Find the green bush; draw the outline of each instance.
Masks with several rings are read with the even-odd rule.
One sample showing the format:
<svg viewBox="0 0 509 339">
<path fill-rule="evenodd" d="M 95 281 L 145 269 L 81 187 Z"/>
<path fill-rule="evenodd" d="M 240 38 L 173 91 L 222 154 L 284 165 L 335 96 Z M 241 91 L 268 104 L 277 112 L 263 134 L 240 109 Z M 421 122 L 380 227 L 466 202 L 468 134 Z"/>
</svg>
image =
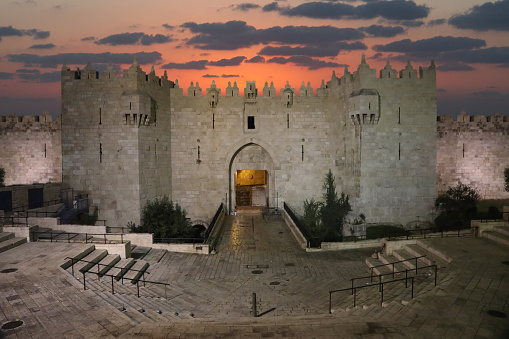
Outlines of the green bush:
<svg viewBox="0 0 509 339">
<path fill-rule="evenodd" d="M 441 224 L 435 224 L 440 228 L 445 229 L 457 224 L 454 220 L 459 219 L 459 227 L 468 226 L 470 221 L 476 214 L 474 210 L 477 202 L 480 198 L 480 194 L 476 189 L 460 183 L 454 187 L 449 187 L 447 191 L 443 194 L 439 195 L 435 201 L 435 207 L 440 208 L 441 210 L 439 222 Z M 442 217 L 442 215 L 449 215 L 449 217 Z"/>
<path fill-rule="evenodd" d="M 443 213 L 441 214 L 435 218 L 435 225 L 438 229 L 440 231 L 444 231 L 450 229 L 455 229 L 460 228 L 462 224 L 459 215 L 456 213 Z"/>
<path fill-rule="evenodd" d="M 196 232 L 191 226 L 190 222 L 186 217 L 186 211 L 178 204 L 174 204 L 166 195 L 161 199 L 157 199 L 147 202 L 142 211 L 142 216 L 143 220 L 142 225 L 136 225 L 131 222 L 127 225 L 133 233 L 154 233 L 154 239 L 183 238 L 194 237 Z"/>
<path fill-rule="evenodd" d="M 377 225 L 375 226 L 370 226 L 366 228 L 366 239 L 373 239 L 393 237 L 406 236 L 409 232 L 409 231 L 397 226 L 391 225 Z"/>
</svg>

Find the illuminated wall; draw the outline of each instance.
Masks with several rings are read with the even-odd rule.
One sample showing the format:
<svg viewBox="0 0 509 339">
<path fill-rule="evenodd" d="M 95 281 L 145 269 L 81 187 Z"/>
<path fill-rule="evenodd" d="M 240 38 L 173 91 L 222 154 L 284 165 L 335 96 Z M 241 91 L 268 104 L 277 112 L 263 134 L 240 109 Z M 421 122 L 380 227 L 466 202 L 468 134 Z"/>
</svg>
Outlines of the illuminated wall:
<svg viewBox="0 0 509 339">
<path fill-rule="evenodd" d="M 6 173 L 5 178 L 5 185 L 26 184 L 54 182 L 62 182 L 62 168 L 61 163 L 62 159 L 61 146 L 61 125 L 60 116 L 53 122 L 51 116 L 46 113 L 41 116 L 17 116 L 13 114 L 0 117 L 0 166 L 4 168 Z"/>
<path fill-rule="evenodd" d="M 454 122 L 453 116 L 439 116 L 437 126 L 437 180 L 439 193 L 446 191 L 448 187 L 454 186 L 459 182 L 476 188 L 480 192 L 482 199 L 496 199 L 509 198 L 509 192 L 504 191 L 504 168 L 509 166 L 509 117 L 496 114 L 492 116 L 469 116 L 463 111 Z"/>
</svg>

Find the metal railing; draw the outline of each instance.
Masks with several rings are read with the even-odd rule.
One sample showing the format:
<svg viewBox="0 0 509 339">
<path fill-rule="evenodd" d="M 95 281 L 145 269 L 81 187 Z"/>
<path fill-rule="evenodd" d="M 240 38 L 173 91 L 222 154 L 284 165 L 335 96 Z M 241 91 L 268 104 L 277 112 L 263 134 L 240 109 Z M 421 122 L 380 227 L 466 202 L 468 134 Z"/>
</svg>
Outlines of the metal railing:
<svg viewBox="0 0 509 339">
<path fill-rule="evenodd" d="M 205 239 L 209 239 L 208 238 L 212 232 L 215 226 L 220 214 L 223 212 L 224 214 L 224 205 L 225 204 L 221 203 L 212 220 L 205 234 Z"/>
<path fill-rule="evenodd" d="M 30 234 L 33 241 L 39 241 L 42 239 L 46 239 L 46 237 L 40 237 L 41 234 L 49 234 L 50 243 L 51 242 L 67 241 L 69 243 L 77 237 L 82 235 L 86 238 L 83 239 L 76 239 L 77 241 L 72 242 L 79 242 L 87 244 L 90 243 L 105 243 L 103 244 L 112 243 L 125 243 L 128 241 L 124 241 L 124 233 L 89 233 L 67 232 L 56 232 L 52 230 L 47 231 L 31 231 Z M 117 237 L 120 236 L 120 241 L 112 238 Z M 60 239 L 54 239 L 58 237 Z"/>
<path fill-rule="evenodd" d="M 154 243 L 178 244 L 202 244 L 204 243 L 206 239 L 204 238 L 157 238 L 155 240 L 154 238 Z"/>
<path fill-rule="evenodd" d="M 393 273 L 379 274 L 381 275 L 373 276 L 373 275 L 361 277 L 356 277 L 351 279 L 351 287 L 346 288 L 342 289 L 329 291 L 329 314 L 332 313 L 332 294 L 338 292 L 351 291 L 351 293 L 354 297 L 353 306 L 356 307 L 356 296 L 357 290 L 367 287 L 379 286 L 379 292 L 381 292 L 381 304 L 383 304 L 384 298 L 384 284 L 392 283 L 405 280 L 405 288 L 409 287 L 408 286 L 408 280 L 411 279 L 412 283 L 412 291 L 411 298 L 413 299 L 414 286 L 414 282 L 415 276 L 408 276 L 408 273 L 415 271 L 416 275 L 418 271 L 420 269 L 434 268 L 434 286 L 437 287 L 437 282 L 438 266 L 436 264 L 424 266 L 415 269 L 404 269 L 405 277 L 403 278 L 395 279 L 383 282 L 383 276 L 390 276 L 394 277 Z M 354 281 L 362 279 L 370 279 L 370 283 L 364 285 L 354 286 Z M 373 278 L 378 277 L 378 282 L 373 283 Z M 399 272 L 403 274 L 403 271 Z"/>
<path fill-rule="evenodd" d="M 0 218 L 2 221 L 1 225 L 8 226 L 28 226 L 28 217 L 24 216 L 4 216 Z"/>
<path fill-rule="evenodd" d="M 386 267 L 390 265 L 392 265 L 392 275 L 394 279 L 395 269 L 395 264 L 407 262 L 415 260 L 415 270 L 417 275 L 418 259 L 425 257 L 426 257 L 426 255 L 422 255 L 420 256 L 419 256 L 411 258 L 398 261 L 392 262 L 386 264 L 382 264 L 373 266 L 370 267 L 371 275 L 372 277 L 373 275 L 373 270 L 376 268 L 382 267 Z"/>
<path fill-rule="evenodd" d="M 89 271 L 81 272 L 83 276 L 83 286 L 85 291 L 87 289 L 86 284 L 86 273 L 94 274 L 98 276 L 98 278 L 105 277 L 111 277 L 111 293 L 115 295 L 114 282 L 115 280 L 120 281 L 121 284 L 124 285 L 124 280 L 131 281 L 132 284 L 136 284 L 137 292 L 137 297 L 140 298 L 140 282 L 143 283 L 143 287 L 146 287 L 146 284 L 156 285 L 160 285 L 164 286 L 165 299 L 167 299 L 167 287 L 171 285 L 168 283 L 145 280 L 145 274 L 151 274 L 145 270 L 141 270 L 110 265 L 97 263 L 89 261 L 83 259 L 79 259 L 71 257 L 65 257 L 71 260 L 71 273 L 74 277 L 74 264 L 81 262 L 96 264 L 98 265 L 98 271 L 96 272 Z M 122 273 L 120 277 L 110 274 L 104 273 L 100 273 L 100 266 L 105 267 L 109 267 L 109 269 L 116 268 L 120 269 Z M 143 279 L 135 278 L 127 278 L 123 276 L 131 271 L 142 272 Z"/>
<path fill-rule="evenodd" d="M 58 204 L 61 203 L 63 203 L 63 201 L 60 197 L 59 199 L 50 200 L 46 201 L 43 201 L 41 206 L 37 208 L 44 207 L 45 207 Z M 30 206 L 28 205 L 21 205 L 23 206 L 19 206 L 13 207 L 11 211 L 14 212 L 24 212 L 30 209 Z"/>
</svg>

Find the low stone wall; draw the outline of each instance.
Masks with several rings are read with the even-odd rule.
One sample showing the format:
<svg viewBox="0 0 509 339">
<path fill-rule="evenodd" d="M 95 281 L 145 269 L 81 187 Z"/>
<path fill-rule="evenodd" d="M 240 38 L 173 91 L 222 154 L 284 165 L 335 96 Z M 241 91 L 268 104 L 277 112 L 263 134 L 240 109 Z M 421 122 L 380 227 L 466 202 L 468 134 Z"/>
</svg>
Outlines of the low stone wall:
<svg viewBox="0 0 509 339">
<path fill-rule="evenodd" d="M 306 249 L 307 247 L 307 241 L 300 231 L 286 211 L 283 208 L 282 212 L 283 218 L 286 224 L 289 228 L 301 248 Z"/>
<path fill-rule="evenodd" d="M 203 254 L 210 254 L 210 248 L 208 244 L 172 244 L 156 243 L 151 245 L 152 248 L 163 249 L 172 252 L 188 253 Z"/>
<path fill-rule="evenodd" d="M 32 240 L 32 232 L 36 231 L 38 228 L 38 226 L 3 226 L 3 232 L 10 233 L 14 233 L 16 238 L 17 237 L 24 237 L 28 240 L 26 241 L 29 242 Z"/>
<path fill-rule="evenodd" d="M 109 255 L 110 254 L 118 255 L 123 259 L 130 258 L 131 256 L 131 243 L 132 242 L 128 241 L 127 242 L 119 244 L 94 244 L 94 245 L 96 249 L 103 249 L 107 250 Z"/>
<path fill-rule="evenodd" d="M 502 227 L 506 225 L 508 223 L 505 221 L 490 221 L 472 220 L 471 223 L 471 227 L 478 227 L 478 233 L 477 235 L 481 236 L 483 232 L 487 231 L 491 231 L 496 227 Z"/>
<path fill-rule="evenodd" d="M 373 240 L 366 240 L 354 242 L 321 242 L 321 250 L 324 251 L 347 250 L 348 249 L 371 248 L 382 247 L 382 239 L 375 239 Z"/>
</svg>

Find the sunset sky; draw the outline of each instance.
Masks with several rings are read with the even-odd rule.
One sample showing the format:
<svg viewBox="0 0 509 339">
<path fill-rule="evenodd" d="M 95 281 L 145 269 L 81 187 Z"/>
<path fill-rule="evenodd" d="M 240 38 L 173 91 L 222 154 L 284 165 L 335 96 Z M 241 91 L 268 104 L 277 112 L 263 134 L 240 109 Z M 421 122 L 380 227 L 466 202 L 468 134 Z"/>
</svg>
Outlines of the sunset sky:
<svg viewBox="0 0 509 339">
<path fill-rule="evenodd" d="M 329 81 L 333 70 L 340 76 L 346 64 L 352 72 L 356 69 L 364 52 L 369 66 L 381 70 L 389 59 L 394 69 L 401 70 L 409 59 L 415 68 L 429 66 L 432 58 L 437 64 L 438 114 L 457 115 L 464 107 L 468 115 L 509 114 L 509 0 L 489 2 L 482 0 L 391 0 L 332 0 L 328 1 L 284 0 L 279 1 L 249 0 L 238 2 L 230 0 L 86 0 L 0 0 L 0 114 L 39 115 L 46 111 L 53 115 L 60 114 L 60 70 L 64 62 L 72 69 L 83 68 L 89 60 L 95 70 L 101 71 L 111 62 L 116 69 L 129 68 L 135 53 L 143 70 L 148 73 L 153 65 L 159 77 L 166 70 L 171 81 L 178 79 L 180 87 L 187 89 L 192 81 L 199 83 L 204 92 L 214 80 L 223 93 L 229 80 L 243 89 L 246 81 L 256 80 L 260 94 L 265 81 L 273 81 L 276 88 L 282 88 L 288 80 L 292 86 L 299 89 L 303 80 L 315 89 L 320 86 L 322 79 Z"/>
</svg>

